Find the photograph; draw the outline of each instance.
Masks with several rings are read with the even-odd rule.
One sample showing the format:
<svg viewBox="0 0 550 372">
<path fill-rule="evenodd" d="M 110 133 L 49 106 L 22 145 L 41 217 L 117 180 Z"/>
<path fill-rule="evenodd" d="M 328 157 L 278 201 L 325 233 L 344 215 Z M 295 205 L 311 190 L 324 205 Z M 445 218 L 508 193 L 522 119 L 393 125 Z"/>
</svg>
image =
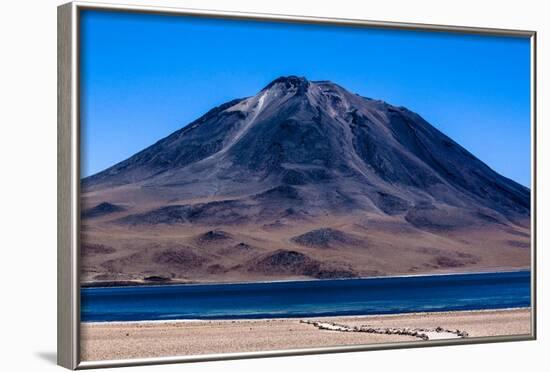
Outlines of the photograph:
<svg viewBox="0 0 550 372">
<path fill-rule="evenodd" d="M 533 46 L 530 37 L 522 35 L 321 22 L 101 9 L 80 9 L 78 37 L 79 205 L 79 359 L 86 362 L 282 351 L 310 350 L 379 345 L 428 345 L 444 340 L 451 343 L 533 336 L 533 232 Z"/>
<path fill-rule="evenodd" d="M 382 2 L 293 0 L 33 0 L 6 2 L 2 13 L 2 135 L 2 306 L 5 372 L 56 372 L 76 370 L 170 372 L 538 372 L 550 354 L 549 292 L 545 287 L 550 261 L 543 258 L 550 234 L 550 198 L 543 192 L 550 183 L 550 111 L 545 92 L 550 92 L 550 23 L 542 2 L 387 0 Z"/>
</svg>

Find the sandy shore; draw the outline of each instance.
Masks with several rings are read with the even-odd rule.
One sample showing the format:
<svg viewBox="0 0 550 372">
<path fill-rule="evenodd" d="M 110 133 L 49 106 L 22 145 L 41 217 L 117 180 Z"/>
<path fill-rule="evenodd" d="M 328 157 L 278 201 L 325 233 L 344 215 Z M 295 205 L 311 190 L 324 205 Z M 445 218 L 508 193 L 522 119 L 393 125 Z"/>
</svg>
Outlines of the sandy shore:
<svg viewBox="0 0 550 372">
<path fill-rule="evenodd" d="M 369 333 L 365 332 L 345 332 L 338 330 L 323 330 L 313 324 L 304 323 L 301 319 L 271 319 L 267 320 L 180 321 L 153 322 L 83 323 L 81 329 L 81 359 L 85 361 L 140 358 L 152 357 L 243 352 L 307 348 L 409 341 L 429 342 L 410 335 Z M 377 329 L 433 329 L 437 327 L 465 332 L 471 337 L 510 335 L 524 335 L 530 333 L 530 309 L 407 314 L 401 315 L 334 317 L 309 319 L 326 325 L 335 323 L 349 327 L 357 327 L 366 326 Z"/>
</svg>

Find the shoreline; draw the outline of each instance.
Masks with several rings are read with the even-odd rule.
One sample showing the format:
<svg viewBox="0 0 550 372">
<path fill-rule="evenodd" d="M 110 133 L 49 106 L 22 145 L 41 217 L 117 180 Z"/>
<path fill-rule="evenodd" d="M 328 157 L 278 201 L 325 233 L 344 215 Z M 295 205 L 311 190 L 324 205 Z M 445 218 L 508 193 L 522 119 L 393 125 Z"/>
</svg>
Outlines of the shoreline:
<svg viewBox="0 0 550 372">
<path fill-rule="evenodd" d="M 491 271 L 477 271 L 455 272 L 447 272 L 428 274 L 413 274 L 369 276 L 364 277 L 346 278 L 314 279 L 291 279 L 269 280 L 234 282 L 221 282 L 175 281 L 149 282 L 127 281 L 118 281 L 90 282 L 80 283 L 80 288 L 116 288 L 139 287 L 153 287 L 176 286 L 197 286 L 220 285 L 244 285 L 259 284 L 296 283 L 302 283 L 347 280 L 361 280 L 384 279 L 413 278 L 464 275 L 472 275 L 504 273 L 509 273 L 532 272 L 531 267 L 528 268 L 514 269 L 503 268 L 503 270 Z"/>
<path fill-rule="evenodd" d="M 479 313 L 502 312 L 510 312 L 526 310 L 532 310 L 529 305 L 524 307 L 513 307 L 507 308 L 485 309 L 457 310 L 441 311 L 429 311 L 401 313 L 376 314 L 354 315 L 337 315 L 315 316 L 306 317 L 306 316 L 271 318 L 249 318 L 227 319 L 177 319 L 155 320 L 142 320 L 120 321 L 82 321 L 79 323 L 84 325 L 105 324 L 118 325 L 131 324 L 142 324 L 146 325 L 178 323 L 184 324 L 198 322 L 196 323 L 213 322 L 246 322 L 269 321 L 284 321 L 318 319 L 323 320 L 337 318 L 352 318 L 357 319 L 377 317 L 392 317 L 411 316 L 448 315 L 458 313 Z"/>
<path fill-rule="evenodd" d="M 178 321 L 102 322 L 81 324 L 81 359 L 85 361 L 144 358 L 262 351 L 395 343 L 412 341 L 420 343 L 453 338 L 469 338 L 499 336 L 527 336 L 531 334 L 532 311 L 528 308 L 493 310 L 482 310 L 424 313 L 354 316 L 316 317 L 305 320 L 300 318 Z"/>
</svg>

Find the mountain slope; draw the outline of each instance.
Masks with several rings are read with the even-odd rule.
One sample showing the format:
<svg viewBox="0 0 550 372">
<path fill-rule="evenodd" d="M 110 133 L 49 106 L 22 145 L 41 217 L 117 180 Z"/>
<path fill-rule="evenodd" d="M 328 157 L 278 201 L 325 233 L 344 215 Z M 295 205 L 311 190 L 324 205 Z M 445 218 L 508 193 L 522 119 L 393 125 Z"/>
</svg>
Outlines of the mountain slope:
<svg viewBox="0 0 550 372">
<path fill-rule="evenodd" d="M 91 244 L 134 245 L 110 255 L 123 259 L 131 251 L 140 256 L 130 260 L 128 273 L 106 271 L 97 255 L 90 263 L 90 278 L 115 278 L 120 273 L 124 279 L 139 279 L 148 264 L 155 275 L 163 274 L 173 279 L 222 280 L 270 277 L 268 272 L 256 270 L 255 262 L 273 262 L 269 255 L 274 252 L 297 252 L 279 257 L 302 257 L 330 266 L 330 272 L 361 275 L 434 270 L 475 266 L 498 267 L 524 267 L 528 262 L 530 190 L 500 175 L 416 114 L 404 108 L 358 96 L 331 82 L 325 81 L 312 82 L 304 78 L 292 76 L 276 79 L 254 96 L 229 102 L 213 109 L 199 119 L 126 160 L 82 181 L 84 214 L 102 203 L 121 205 L 121 212 L 102 218 L 84 219 L 84 238 Z M 255 248 L 245 254 L 230 255 L 201 251 L 192 241 L 191 233 L 220 228 L 246 233 L 242 243 Z M 211 262 L 218 270 L 197 267 L 185 274 L 156 264 L 147 253 L 154 246 L 170 246 L 174 241 L 190 243 L 186 249 L 202 258 L 201 265 Z M 300 243 L 299 237 L 318 230 L 351 234 L 355 238 L 329 249 Z M 392 251 L 404 251 L 414 264 L 394 262 L 387 254 Z M 160 234 L 157 240 L 138 236 L 142 232 Z M 436 243 L 443 246 L 435 248 L 425 246 Z M 481 244 L 488 251 L 479 254 Z M 410 243 L 412 235 L 418 241 Z"/>
</svg>

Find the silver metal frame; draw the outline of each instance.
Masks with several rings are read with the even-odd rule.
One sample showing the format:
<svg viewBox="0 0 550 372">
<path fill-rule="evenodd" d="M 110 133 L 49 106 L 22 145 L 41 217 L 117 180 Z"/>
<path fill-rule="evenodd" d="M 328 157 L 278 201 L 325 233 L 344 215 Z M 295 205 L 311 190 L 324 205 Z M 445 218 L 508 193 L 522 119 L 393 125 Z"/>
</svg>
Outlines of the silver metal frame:
<svg viewBox="0 0 550 372">
<path fill-rule="evenodd" d="M 190 9 L 136 5 L 123 5 L 77 1 L 58 6 L 58 205 L 58 225 L 57 344 L 58 364 L 70 369 L 75 369 L 222 360 L 361 351 L 371 350 L 470 344 L 527 340 L 536 340 L 536 245 L 537 241 L 536 168 L 536 31 L 468 27 L 332 18 Z M 529 38 L 531 42 L 531 206 L 531 333 L 526 335 L 481 337 L 458 340 L 437 340 L 422 342 L 407 342 L 270 351 L 146 358 L 140 359 L 97 361 L 80 361 L 80 295 L 79 272 L 80 191 L 79 94 L 79 20 L 80 10 L 96 10 L 164 14 L 185 16 L 293 23 L 300 23 L 392 29 L 519 37 Z"/>
</svg>

